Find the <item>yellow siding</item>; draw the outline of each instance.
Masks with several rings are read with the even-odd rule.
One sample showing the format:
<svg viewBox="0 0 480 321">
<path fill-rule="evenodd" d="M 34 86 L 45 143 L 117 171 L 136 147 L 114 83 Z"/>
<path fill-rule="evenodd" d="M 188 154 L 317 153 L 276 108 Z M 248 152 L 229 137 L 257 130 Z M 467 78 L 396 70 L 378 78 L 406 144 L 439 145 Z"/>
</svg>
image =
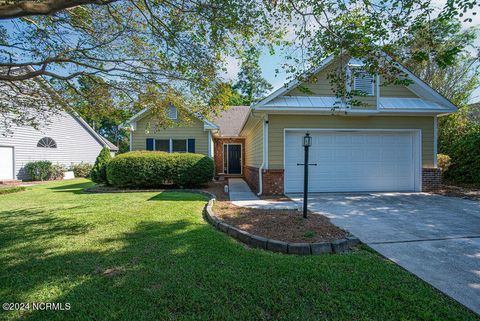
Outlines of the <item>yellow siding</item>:
<svg viewBox="0 0 480 321">
<path fill-rule="evenodd" d="M 269 115 L 269 135 L 268 139 L 269 155 L 269 168 L 274 169 L 279 169 L 283 168 L 284 146 L 284 128 L 340 128 L 363 129 L 421 129 L 422 133 L 422 158 L 424 167 L 433 167 L 434 141 L 434 120 L 433 116 L 395 116 L 356 117 L 334 116 L 302 115 Z"/>
<path fill-rule="evenodd" d="M 263 122 L 259 121 L 257 125 L 250 131 L 248 133 L 245 138 L 245 166 L 260 167 L 263 161 Z"/>
<path fill-rule="evenodd" d="M 336 96 L 332 89 L 332 84 L 331 86 L 330 81 L 327 77 L 328 74 L 333 71 L 333 69 L 337 67 L 339 63 L 332 63 L 332 64 L 313 76 L 311 80 L 303 83 L 302 85 L 291 90 L 284 95 L 289 96 Z"/>
<path fill-rule="evenodd" d="M 201 154 L 208 155 L 208 133 L 204 130 L 204 126 L 203 122 L 195 118 L 188 123 L 183 124 L 177 127 L 172 127 L 158 130 L 155 133 L 154 127 L 154 123 L 148 115 L 137 122 L 137 127 L 132 136 L 132 150 L 146 150 L 146 138 L 163 139 L 167 139 L 171 138 L 176 139 L 184 139 L 195 138 L 195 152 Z M 150 121 L 149 133 L 146 133 L 147 125 Z"/>
<path fill-rule="evenodd" d="M 383 97 L 389 97 L 408 98 L 418 98 L 418 96 L 411 91 L 405 86 L 401 85 L 389 85 L 387 86 L 380 86 L 380 96 Z"/>
</svg>

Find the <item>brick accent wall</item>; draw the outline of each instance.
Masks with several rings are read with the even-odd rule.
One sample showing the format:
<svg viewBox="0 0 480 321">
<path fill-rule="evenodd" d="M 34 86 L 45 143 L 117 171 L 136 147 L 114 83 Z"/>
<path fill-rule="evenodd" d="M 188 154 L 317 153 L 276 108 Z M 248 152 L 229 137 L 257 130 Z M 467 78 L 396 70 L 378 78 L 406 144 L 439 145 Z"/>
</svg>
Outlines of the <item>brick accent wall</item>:
<svg viewBox="0 0 480 321">
<path fill-rule="evenodd" d="M 244 166 L 243 168 L 243 172 L 245 180 L 254 193 L 258 193 L 259 189 L 258 182 L 259 184 L 259 169 L 255 167 L 248 166 Z"/>
<path fill-rule="evenodd" d="M 231 143 L 242 144 L 242 167 L 243 165 L 244 158 L 245 152 L 245 146 L 244 139 L 242 138 L 214 138 L 214 154 L 215 174 L 218 175 L 223 175 L 223 144 L 227 144 Z"/>
<path fill-rule="evenodd" d="M 273 169 L 269 170 L 262 170 L 262 195 L 283 195 L 284 191 L 284 169 Z M 244 176 L 245 180 L 254 193 L 259 193 L 259 169 L 256 167 L 244 166 Z"/>
<path fill-rule="evenodd" d="M 422 171 L 422 191 L 426 192 L 429 191 L 433 191 L 439 189 L 441 186 L 442 179 L 441 172 L 440 168 L 423 168 Z"/>
<path fill-rule="evenodd" d="M 284 191 L 284 169 L 268 169 L 263 171 L 263 178 L 262 182 L 263 188 L 263 195 L 283 195 Z"/>
</svg>

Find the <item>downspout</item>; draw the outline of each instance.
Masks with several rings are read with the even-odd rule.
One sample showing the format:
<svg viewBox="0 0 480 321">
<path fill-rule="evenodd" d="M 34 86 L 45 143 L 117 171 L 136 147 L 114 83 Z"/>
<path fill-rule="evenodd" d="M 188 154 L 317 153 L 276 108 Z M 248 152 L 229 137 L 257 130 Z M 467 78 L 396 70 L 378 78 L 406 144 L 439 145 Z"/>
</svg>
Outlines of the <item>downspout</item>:
<svg viewBox="0 0 480 321">
<path fill-rule="evenodd" d="M 211 130 L 208 130 L 208 156 L 213 159 L 213 150 L 212 135 Z"/>
<path fill-rule="evenodd" d="M 263 168 L 268 169 L 268 114 L 264 116 L 263 123 L 263 148 L 262 163 L 259 169 L 259 191 L 257 194 L 258 196 L 262 195 L 263 191 Z"/>
<path fill-rule="evenodd" d="M 434 117 L 434 155 L 433 161 L 434 159 L 434 168 L 437 168 L 438 166 L 438 161 L 437 157 L 438 151 L 438 118 L 436 114 Z"/>
</svg>

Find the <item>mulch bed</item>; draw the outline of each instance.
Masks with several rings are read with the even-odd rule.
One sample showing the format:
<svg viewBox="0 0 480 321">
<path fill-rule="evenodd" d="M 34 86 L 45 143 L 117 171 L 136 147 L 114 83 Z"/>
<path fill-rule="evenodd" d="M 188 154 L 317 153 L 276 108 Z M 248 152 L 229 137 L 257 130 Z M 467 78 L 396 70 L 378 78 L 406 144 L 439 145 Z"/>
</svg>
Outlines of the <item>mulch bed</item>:
<svg viewBox="0 0 480 321">
<path fill-rule="evenodd" d="M 453 197 L 458 197 L 467 199 L 476 200 L 476 201 L 480 200 L 480 188 L 475 187 L 471 186 L 447 185 L 443 185 L 441 189 L 434 192 L 436 194 Z"/>
<path fill-rule="evenodd" d="M 309 219 L 303 219 L 301 211 L 291 210 L 268 210 L 238 207 L 232 204 L 228 200 L 228 194 L 224 192 L 224 186 L 228 183 L 225 181 L 211 183 L 205 190 L 217 196 L 217 201 L 213 209 L 216 215 L 227 223 L 247 232 L 270 239 L 296 243 L 303 243 L 328 242 L 348 236 L 347 232 L 332 224 L 328 218 L 319 214 L 309 213 Z"/>
</svg>

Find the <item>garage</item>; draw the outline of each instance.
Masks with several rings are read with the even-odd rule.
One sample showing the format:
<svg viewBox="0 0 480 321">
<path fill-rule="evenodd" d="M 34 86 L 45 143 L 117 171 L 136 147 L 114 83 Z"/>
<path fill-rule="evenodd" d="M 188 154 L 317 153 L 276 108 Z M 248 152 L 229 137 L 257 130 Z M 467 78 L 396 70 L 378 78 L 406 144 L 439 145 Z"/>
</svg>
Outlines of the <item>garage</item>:
<svg viewBox="0 0 480 321">
<path fill-rule="evenodd" d="M 310 148 L 309 187 L 309 192 L 353 192 L 392 191 L 421 191 L 420 179 L 421 167 L 421 134 L 419 130 L 373 130 L 361 129 L 350 130 L 286 129 L 284 143 L 284 162 L 285 166 L 284 181 L 284 188 L 286 193 L 299 192 L 303 191 L 303 167 L 304 157 L 304 149 L 302 145 L 303 137 L 308 131 L 312 137 L 312 144 Z"/>
<path fill-rule="evenodd" d="M 13 147 L 7 146 L 0 146 L 0 180 L 7 180 L 14 179 L 14 156 Z"/>
</svg>

